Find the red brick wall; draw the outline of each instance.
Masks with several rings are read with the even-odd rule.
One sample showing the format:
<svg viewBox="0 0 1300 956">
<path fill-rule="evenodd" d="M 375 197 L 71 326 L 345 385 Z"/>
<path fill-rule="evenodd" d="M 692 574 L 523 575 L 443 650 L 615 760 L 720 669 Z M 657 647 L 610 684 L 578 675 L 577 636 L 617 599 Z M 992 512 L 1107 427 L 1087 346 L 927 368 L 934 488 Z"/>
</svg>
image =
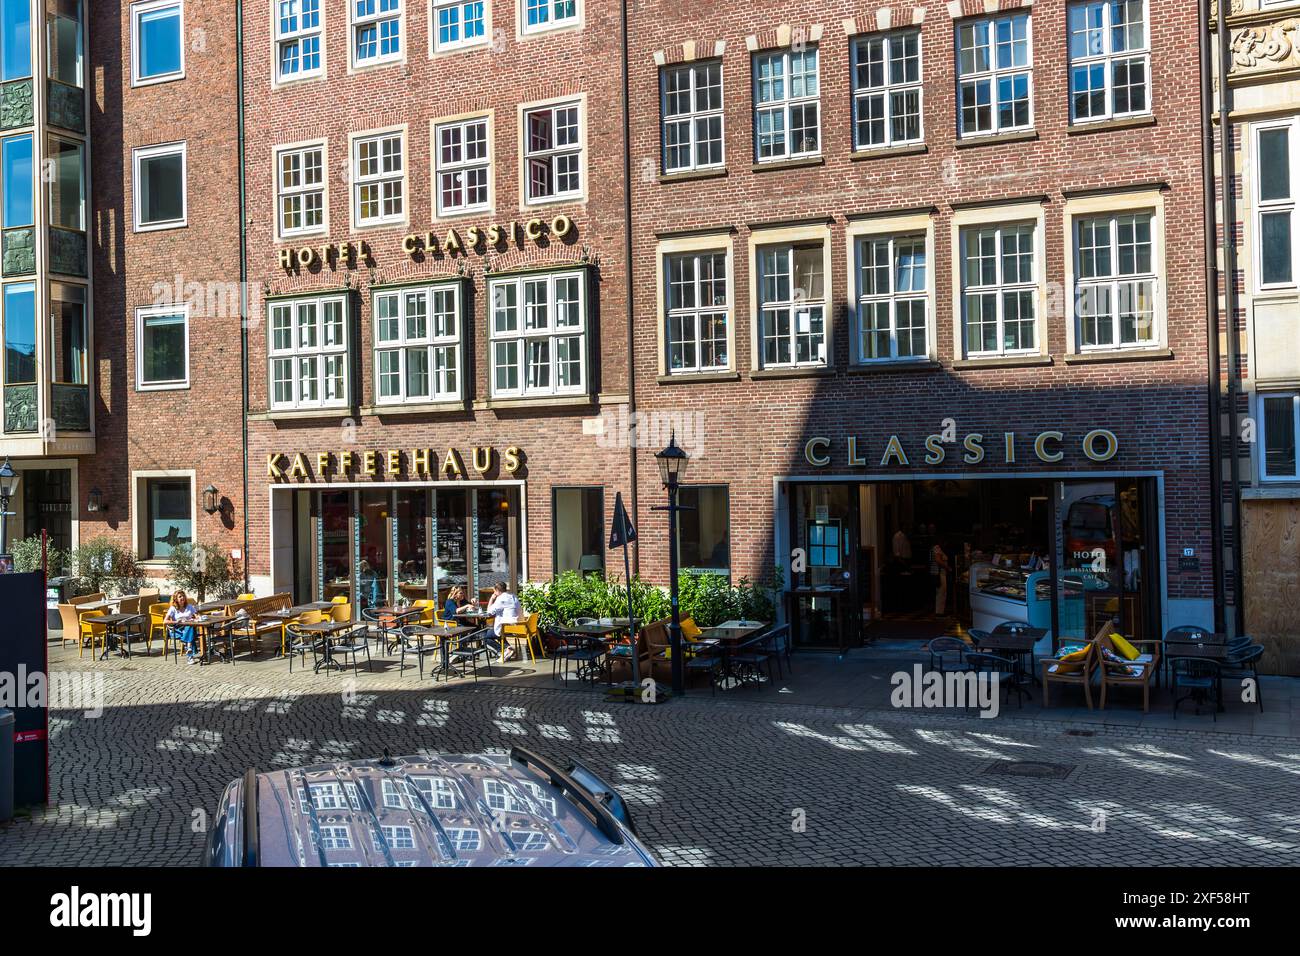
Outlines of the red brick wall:
<svg viewBox="0 0 1300 956">
<path fill-rule="evenodd" d="M 237 120 L 234 5 L 187 3 L 185 7 L 185 78 L 132 89 L 129 3 L 88 3 L 92 202 L 90 216 L 93 279 L 96 398 L 96 455 L 81 461 L 78 509 L 81 541 L 104 533 L 131 547 L 130 476 L 136 470 L 194 469 L 197 491 L 212 483 L 231 503 L 227 518 L 207 516 L 196 503 L 196 537 L 230 550 L 243 547 L 241 442 Z M 183 295 L 199 302 L 190 315 L 189 389 L 162 391 L 136 391 L 136 309 L 175 300 L 178 279 Z M 188 148 L 188 226 L 179 229 L 137 233 L 133 231 L 132 152 L 134 148 L 184 141 Z M 98 486 L 109 508 L 104 515 L 84 512 L 88 489 Z M 233 292 L 224 306 L 216 290 Z"/>
<path fill-rule="evenodd" d="M 761 10 L 733 3 L 650 0 L 638 5 L 631 36 L 631 85 L 634 165 L 657 168 L 659 151 L 657 50 L 674 61 L 686 39 L 702 47 L 724 40 L 726 177 L 664 183 L 651 176 L 634 179 L 634 290 L 637 315 L 654 316 L 656 233 L 734 227 L 735 365 L 742 373 L 738 382 L 656 385 L 656 329 L 650 320 L 636 325 L 637 401 L 640 409 L 704 414 L 705 451 L 691 466 L 690 481 L 729 483 L 731 489 L 732 565 L 735 575 L 761 573 L 773 564 L 772 475 L 816 473 L 803 459 L 803 442 L 815 434 L 835 439 L 834 463 L 821 473 L 907 473 L 901 467 L 876 468 L 889 435 L 898 434 L 918 471 L 989 473 L 1046 469 L 1032 458 L 1031 436 L 1050 428 L 1067 434 L 1061 470 L 1164 470 L 1170 597 L 1203 597 L 1211 595 L 1203 224 L 1195 4 L 1151 0 L 1153 125 L 1070 135 L 1068 118 L 1064 5 L 1032 5 L 1035 140 L 956 148 L 954 25 L 946 4 L 929 0 L 893 7 L 895 25 L 922 7 L 925 154 L 852 161 L 849 41 L 841 21 L 856 16 L 860 32 L 874 30 L 877 5 L 823 0 L 766 3 Z M 1067 366 L 1065 316 L 1052 317 L 1047 341 L 1053 362 L 1044 368 L 954 369 L 950 235 L 954 204 L 1046 196 L 1047 281 L 1064 282 L 1063 192 L 1164 182 L 1169 359 Z M 938 369 L 854 374 L 844 371 L 849 361 L 845 239 L 847 217 L 934 206 Z M 834 372 L 830 377 L 751 380 L 748 224 L 830 218 L 831 223 Z M 821 23 L 820 55 L 823 165 L 780 171 L 751 172 L 754 154 L 749 33 L 770 47 L 781 23 L 806 31 Z M 982 465 L 964 467 L 950 445 L 947 462 L 933 469 L 920 464 L 923 440 L 951 416 L 959 434 L 983 432 L 989 453 Z M 1104 466 L 1092 465 L 1080 454 L 1078 440 L 1093 427 L 1111 428 L 1121 440 L 1118 458 Z M 642 452 L 641 502 L 662 497 L 648 448 Z M 645 544 L 641 568 L 663 578 L 667 554 L 658 544 Z M 846 467 L 845 438 L 856 434 L 871 464 L 858 470 Z M 1201 573 L 1177 573 L 1177 557 L 1185 546 L 1204 556 Z M 1001 433 L 1020 435 L 1017 465 L 1001 464 Z M 642 513 L 643 525 L 663 519 Z"/>
<path fill-rule="evenodd" d="M 250 406 L 255 415 L 268 407 L 264 294 L 323 291 L 350 284 L 355 291 L 352 318 L 360 327 L 352 395 L 359 407 L 375 403 L 371 285 L 456 275 L 462 265 L 471 273 L 473 312 L 465 324 L 474 376 L 467 398 L 488 399 L 486 265 L 497 271 L 532 265 L 573 265 L 587 252 L 598 261 L 587 310 L 592 403 L 578 406 L 478 409 L 397 416 L 358 415 L 359 409 L 301 420 L 254 420 L 250 426 L 250 513 L 252 572 L 269 574 L 266 454 L 278 452 L 333 452 L 421 448 L 459 450 L 468 465 L 472 446 L 521 447 L 526 463 L 529 572 L 533 578 L 551 574 L 551 484 L 605 484 L 608 510 L 627 470 L 627 451 L 600 448 L 583 434 L 582 420 L 600 414 L 596 401 L 627 394 L 621 107 L 619 99 L 619 6 L 608 0 L 587 0 L 584 28 L 517 40 L 517 6 L 504 1 L 492 4 L 492 46 L 430 57 L 428 3 L 407 1 L 404 31 L 406 63 L 349 73 L 347 4 L 326 3 L 326 76 L 273 89 L 269 3 L 246 7 L 250 276 L 255 287 Z M 587 200 L 523 209 L 518 173 L 518 104 L 578 94 L 586 94 Z M 448 222 L 433 220 L 431 119 L 493 109 L 495 211 Z M 406 227 L 352 230 L 347 175 L 349 134 L 406 124 Z M 327 139 L 329 236 L 294 242 L 276 240 L 273 153 L 280 144 Z M 452 224 L 465 241 L 468 229 L 562 215 L 572 218 L 577 236 L 571 243 L 512 243 L 509 250 L 481 249 L 464 256 L 411 258 L 402 249 L 407 233 L 444 235 Z M 279 248 L 366 241 L 374 261 L 286 272 L 280 265 Z"/>
</svg>

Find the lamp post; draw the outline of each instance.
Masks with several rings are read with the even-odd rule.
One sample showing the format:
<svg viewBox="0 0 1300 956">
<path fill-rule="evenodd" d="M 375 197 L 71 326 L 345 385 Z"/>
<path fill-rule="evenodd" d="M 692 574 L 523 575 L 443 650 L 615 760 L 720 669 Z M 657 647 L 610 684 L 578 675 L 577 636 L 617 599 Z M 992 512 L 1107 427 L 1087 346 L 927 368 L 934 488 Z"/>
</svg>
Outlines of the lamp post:
<svg viewBox="0 0 1300 956">
<path fill-rule="evenodd" d="M 0 567 L 6 570 L 12 569 L 12 562 L 9 558 L 7 534 L 7 522 L 11 500 L 16 494 L 20 479 L 20 475 L 13 470 L 9 459 L 7 456 L 0 468 Z"/>
<path fill-rule="evenodd" d="M 669 556 L 671 621 L 669 627 L 672 673 L 672 693 L 676 696 L 684 695 L 684 667 L 679 609 L 678 566 L 678 514 L 681 509 L 678 503 L 678 495 L 689 458 L 686 452 L 675 443 L 675 432 L 670 435 L 670 443 L 666 448 L 656 454 L 662 482 L 668 493 L 668 504 L 666 508 L 656 508 L 668 511 L 669 527 Z"/>
</svg>

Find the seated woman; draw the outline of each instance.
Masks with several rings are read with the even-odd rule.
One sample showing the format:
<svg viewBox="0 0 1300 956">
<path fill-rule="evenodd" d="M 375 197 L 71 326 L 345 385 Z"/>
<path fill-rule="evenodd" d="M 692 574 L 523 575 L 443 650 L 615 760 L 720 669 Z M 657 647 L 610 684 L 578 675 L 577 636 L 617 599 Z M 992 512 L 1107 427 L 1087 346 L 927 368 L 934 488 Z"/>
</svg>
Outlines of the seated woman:
<svg viewBox="0 0 1300 956">
<path fill-rule="evenodd" d="M 188 663 L 193 664 L 199 663 L 195 651 L 196 628 L 191 622 L 198 616 L 194 606 L 189 603 L 186 592 L 179 590 L 173 594 L 170 606 L 164 617 L 164 622 L 174 639 L 179 641 L 185 646 Z"/>
<path fill-rule="evenodd" d="M 512 647 L 505 645 L 503 651 L 501 636 L 505 625 L 519 622 L 524 616 L 524 610 L 518 597 L 508 591 L 504 582 L 496 582 L 493 587 L 493 596 L 486 609 L 487 614 L 494 616 L 494 641 L 489 645 L 501 655 L 502 660 L 511 660 L 515 655 Z"/>
<path fill-rule="evenodd" d="M 449 591 L 442 612 L 443 621 L 449 623 L 453 622 L 458 613 L 476 609 L 471 605 L 465 603 L 465 589 L 457 585 Z"/>
</svg>

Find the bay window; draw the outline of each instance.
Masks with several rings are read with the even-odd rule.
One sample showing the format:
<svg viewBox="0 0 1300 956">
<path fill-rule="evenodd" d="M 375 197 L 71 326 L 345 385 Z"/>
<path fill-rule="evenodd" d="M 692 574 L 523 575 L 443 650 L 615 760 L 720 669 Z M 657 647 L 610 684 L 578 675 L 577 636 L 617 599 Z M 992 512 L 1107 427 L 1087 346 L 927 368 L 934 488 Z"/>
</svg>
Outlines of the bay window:
<svg viewBox="0 0 1300 956">
<path fill-rule="evenodd" d="M 269 306 L 269 325 L 268 334 L 270 405 L 273 409 L 343 408 L 349 401 L 348 380 L 347 299 L 343 296 L 326 297 L 273 301 Z"/>
<path fill-rule="evenodd" d="M 490 356 L 492 395 L 502 397 L 520 397 L 585 394 L 587 386 L 585 275 L 580 270 L 494 279 L 488 284 L 492 313 L 490 323 Z"/>
<path fill-rule="evenodd" d="M 376 401 L 380 404 L 426 401 L 453 401 L 461 398 L 460 351 L 460 287 L 455 282 L 427 287 L 377 293 L 374 299 L 375 325 Z"/>
</svg>

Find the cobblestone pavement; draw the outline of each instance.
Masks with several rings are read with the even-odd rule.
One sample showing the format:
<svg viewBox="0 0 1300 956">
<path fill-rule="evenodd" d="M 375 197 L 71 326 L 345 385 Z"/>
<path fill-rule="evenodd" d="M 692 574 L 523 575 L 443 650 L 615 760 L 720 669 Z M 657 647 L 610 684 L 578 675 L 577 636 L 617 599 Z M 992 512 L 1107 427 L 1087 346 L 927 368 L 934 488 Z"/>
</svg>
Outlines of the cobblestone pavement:
<svg viewBox="0 0 1300 956">
<path fill-rule="evenodd" d="M 648 845 L 665 863 L 679 865 L 775 864 L 1144 865 L 1300 864 L 1300 739 L 1033 720 L 1003 721 L 925 712 L 819 707 L 781 701 L 711 699 L 706 692 L 656 707 L 605 702 L 601 694 L 582 688 L 522 686 L 505 681 L 435 685 L 392 670 L 356 679 L 286 672 L 282 662 L 191 667 L 143 657 L 93 664 L 56 652 L 56 667 L 93 670 L 105 677 L 106 710 L 100 718 L 59 710 L 51 719 L 53 806 L 0 829 L 2 864 L 185 865 L 200 859 L 204 816 L 211 813 L 225 784 L 248 767 L 271 768 L 421 750 L 470 751 L 524 744 L 561 758 L 578 756 L 625 792 Z M 1061 779 L 1025 776 L 1020 762 L 1061 765 Z"/>
</svg>

